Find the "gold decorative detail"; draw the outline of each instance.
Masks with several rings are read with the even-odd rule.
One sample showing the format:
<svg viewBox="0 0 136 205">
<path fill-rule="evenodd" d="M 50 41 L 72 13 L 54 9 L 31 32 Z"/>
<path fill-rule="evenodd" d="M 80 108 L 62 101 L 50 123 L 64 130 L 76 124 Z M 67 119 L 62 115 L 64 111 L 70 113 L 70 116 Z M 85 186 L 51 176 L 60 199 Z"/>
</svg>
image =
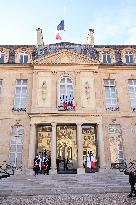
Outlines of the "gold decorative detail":
<svg viewBox="0 0 136 205">
<path fill-rule="evenodd" d="M 33 61 L 32 63 L 35 64 L 99 64 L 99 61 L 96 60 L 83 55 L 78 53 L 74 52 L 64 49 L 65 50 L 62 50 L 56 53 L 52 54 L 50 54 L 48 55 Z"/>
</svg>

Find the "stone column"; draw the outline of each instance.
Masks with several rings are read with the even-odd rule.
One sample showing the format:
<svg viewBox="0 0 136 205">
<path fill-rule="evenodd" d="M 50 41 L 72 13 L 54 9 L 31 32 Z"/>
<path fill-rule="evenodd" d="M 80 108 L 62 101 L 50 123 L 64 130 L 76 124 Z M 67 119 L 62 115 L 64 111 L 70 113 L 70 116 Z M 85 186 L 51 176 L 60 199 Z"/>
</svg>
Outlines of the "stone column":
<svg viewBox="0 0 136 205">
<path fill-rule="evenodd" d="M 28 164 L 28 168 L 33 168 L 35 155 L 36 140 L 36 129 L 35 124 L 31 124 L 30 127 L 30 134 L 29 149 L 29 157 Z"/>
<path fill-rule="evenodd" d="M 99 162 L 100 168 L 106 168 L 106 160 L 105 156 L 106 152 L 105 154 L 104 140 L 103 133 L 102 124 L 98 124 L 98 150 Z"/>
<path fill-rule="evenodd" d="M 52 127 L 51 143 L 51 174 L 56 174 L 57 173 L 56 166 L 56 123 L 51 123 Z"/>
<path fill-rule="evenodd" d="M 77 174 L 81 174 L 85 173 L 85 169 L 83 167 L 83 144 L 82 133 L 82 129 L 81 124 L 77 124 L 77 155 L 78 161 Z"/>
</svg>

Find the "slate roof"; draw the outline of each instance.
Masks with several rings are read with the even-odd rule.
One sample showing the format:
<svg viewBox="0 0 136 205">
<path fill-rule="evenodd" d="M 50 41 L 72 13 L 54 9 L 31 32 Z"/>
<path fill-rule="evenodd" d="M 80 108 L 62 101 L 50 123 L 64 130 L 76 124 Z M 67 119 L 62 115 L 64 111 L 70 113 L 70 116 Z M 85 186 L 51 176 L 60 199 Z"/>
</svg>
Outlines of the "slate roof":
<svg viewBox="0 0 136 205">
<path fill-rule="evenodd" d="M 126 64 L 122 63 L 121 54 L 121 50 L 125 48 L 131 48 L 136 49 L 136 45 L 94 45 L 94 47 L 90 46 L 92 45 L 84 44 L 78 44 L 67 42 L 62 42 L 60 43 L 52 44 L 48 44 L 43 46 L 39 46 L 37 47 L 34 45 L 0 45 L 0 48 L 4 48 L 9 49 L 9 59 L 8 63 L 15 63 L 14 60 L 14 54 L 16 49 L 23 47 L 32 49 L 32 59 L 35 60 L 42 57 L 59 51 L 63 49 L 67 49 L 71 51 L 79 53 L 94 59 L 98 60 L 99 58 L 99 50 L 103 48 L 111 48 L 113 49 L 115 53 L 115 57 L 116 63 L 113 64 L 120 65 L 124 65 Z"/>
</svg>

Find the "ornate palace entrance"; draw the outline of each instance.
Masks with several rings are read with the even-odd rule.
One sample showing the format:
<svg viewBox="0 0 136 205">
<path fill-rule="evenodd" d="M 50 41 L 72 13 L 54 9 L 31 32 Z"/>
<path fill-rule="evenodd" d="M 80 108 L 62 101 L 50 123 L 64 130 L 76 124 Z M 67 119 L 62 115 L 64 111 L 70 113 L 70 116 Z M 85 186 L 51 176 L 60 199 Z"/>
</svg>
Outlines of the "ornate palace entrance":
<svg viewBox="0 0 136 205">
<path fill-rule="evenodd" d="M 61 124 L 55 126 L 54 133 L 53 130 L 52 125 L 39 125 L 37 128 L 37 137 L 36 150 L 36 154 L 39 153 L 41 154 L 46 152 L 46 153 L 50 158 L 52 154 L 51 151 L 51 147 L 54 143 L 55 144 L 54 151 L 54 159 L 53 156 L 51 161 L 54 160 L 54 170 L 57 166 L 57 172 L 60 173 L 77 173 L 77 168 L 85 167 L 86 172 L 90 172 L 93 170 L 89 170 L 87 166 L 87 158 L 89 153 L 91 152 L 92 156 L 90 157 L 90 161 L 91 161 L 93 157 L 93 163 L 94 161 L 97 166 L 97 144 L 96 125 L 90 124 L 86 124 L 80 125 L 80 133 L 76 131 L 78 129 L 77 125 L 73 124 Z M 81 135 L 81 139 L 82 153 L 79 151 L 78 153 L 79 138 Z M 53 135 L 57 136 L 55 137 L 56 141 L 51 141 L 53 138 L 54 140 Z M 79 160 L 81 161 L 80 166 L 79 165 Z"/>
<path fill-rule="evenodd" d="M 77 165 L 77 148 L 76 125 L 58 125 L 57 128 L 57 169 L 58 173 L 76 173 Z"/>
<path fill-rule="evenodd" d="M 82 125 L 82 131 L 83 147 L 83 162 L 85 169 L 86 172 L 92 172 L 97 170 L 98 163 L 97 160 L 97 144 L 96 129 L 96 125 L 90 124 L 92 125 Z M 97 167 L 92 167 L 92 165 L 90 169 L 87 165 L 87 157 L 90 153 L 90 152 L 92 153 L 90 157 L 90 160 L 94 162 L 96 166 Z"/>
<path fill-rule="evenodd" d="M 37 128 L 37 143 L 36 143 L 37 145 L 36 150 L 37 154 L 40 153 L 45 152 L 46 149 L 46 154 L 49 156 L 51 156 L 51 139 L 52 129 L 51 125 L 39 125 Z"/>
</svg>

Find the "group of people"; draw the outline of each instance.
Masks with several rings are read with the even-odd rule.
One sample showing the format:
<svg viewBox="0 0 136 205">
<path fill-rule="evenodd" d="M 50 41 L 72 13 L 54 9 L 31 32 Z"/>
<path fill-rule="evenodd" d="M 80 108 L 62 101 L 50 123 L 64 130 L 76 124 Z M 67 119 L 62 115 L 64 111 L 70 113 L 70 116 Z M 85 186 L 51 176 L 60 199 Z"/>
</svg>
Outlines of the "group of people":
<svg viewBox="0 0 136 205">
<path fill-rule="evenodd" d="M 37 154 L 34 160 L 34 169 L 33 167 L 36 176 L 37 175 L 40 173 L 40 174 L 44 174 L 45 176 L 45 174 L 49 175 L 49 171 L 51 166 L 51 161 L 50 157 L 45 153 L 47 152 L 44 152 Z"/>
<path fill-rule="evenodd" d="M 87 159 L 87 168 L 90 168 L 95 169 L 96 168 L 96 164 L 92 151 L 89 152 L 88 150 Z"/>
</svg>

